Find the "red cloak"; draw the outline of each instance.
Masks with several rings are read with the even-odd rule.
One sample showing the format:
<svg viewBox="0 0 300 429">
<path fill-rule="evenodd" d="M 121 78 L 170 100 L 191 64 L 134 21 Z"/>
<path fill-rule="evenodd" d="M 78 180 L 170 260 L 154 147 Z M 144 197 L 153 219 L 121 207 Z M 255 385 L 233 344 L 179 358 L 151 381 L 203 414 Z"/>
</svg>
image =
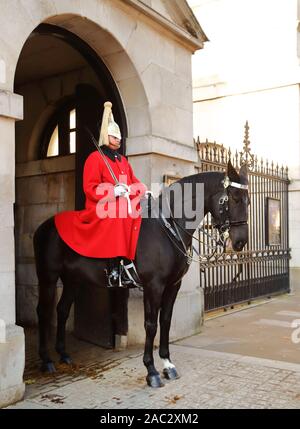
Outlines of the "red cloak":
<svg viewBox="0 0 300 429">
<path fill-rule="evenodd" d="M 134 176 L 132 168 L 126 158 L 122 156 L 112 161 L 108 156 L 104 155 L 120 183 L 131 185 L 130 200 L 133 214 L 128 214 L 128 200 L 124 197 L 114 197 L 114 187 L 115 183 L 103 159 L 98 151 L 94 151 L 87 158 L 84 166 L 83 181 L 83 187 L 86 198 L 85 209 L 78 211 L 66 211 L 55 215 L 55 224 L 58 232 L 63 241 L 77 253 L 86 257 L 101 258 L 111 258 L 119 256 L 134 260 L 141 223 L 140 208 L 139 203 L 141 196 L 145 194 L 147 188 Z"/>
</svg>

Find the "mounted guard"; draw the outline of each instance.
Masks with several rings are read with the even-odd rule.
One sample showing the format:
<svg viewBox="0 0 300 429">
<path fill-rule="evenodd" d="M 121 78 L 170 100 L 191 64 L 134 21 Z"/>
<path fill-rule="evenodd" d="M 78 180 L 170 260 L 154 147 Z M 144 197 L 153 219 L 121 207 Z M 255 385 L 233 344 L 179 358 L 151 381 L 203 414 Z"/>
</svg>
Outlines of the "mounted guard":
<svg viewBox="0 0 300 429">
<path fill-rule="evenodd" d="M 127 217 L 123 219 L 100 218 L 95 214 L 97 203 L 102 209 L 105 205 L 103 198 L 96 191 L 98 184 L 109 183 L 119 210 L 121 201 L 128 214 L 128 200 L 122 196 L 116 197 L 120 184 L 116 186 L 100 154 L 96 151 L 90 155 L 86 162 L 84 187 L 87 197 L 85 211 L 58 215 L 56 220 L 57 228 L 52 217 L 43 222 L 34 234 L 34 248 L 39 286 L 39 302 L 37 308 L 39 323 L 39 352 L 42 362 L 41 371 L 54 372 L 55 368 L 49 352 L 48 339 L 52 318 L 52 310 L 57 282 L 60 277 L 63 284 L 63 292 L 57 307 L 57 324 L 56 349 L 60 356 L 60 361 L 69 364 L 73 363 L 66 349 L 65 336 L 66 322 L 78 289 L 88 283 L 92 287 L 106 286 L 107 277 L 104 271 L 107 266 L 107 260 L 94 258 L 114 258 L 118 255 L 135 258 L 138 273 L 143 285 L 144 321 L 146 336 L 143 362 L 147 369 L 146 383 L 152 387 L 161 387 L 163 383 L 154 363 L 153 346 L 157 331 L 159 315 L 160 333 L 159 355 L 164 365 L 163 374 L 166 379 L 175 379 L 179 376 L 175 366 L 170 359 L 169 336 L 173 307 L 184 276 L 189 269 L 190 255 L 187 250 L 191 248 L 194 234 L 197 226 L 187 228 L 186 224 L 191 218 L 183 209 L 181 220 L 174 218 L 174 201 L 170 201 L 170 215 L 164 220 L 176 231 L 175 225 L 179 227 L 181 239 L 177 240 L 166 226 L 161 217 Z M 185 184 L 191 184 L 192 193 L 182 197 L 182 203 L 187 199 L 190 203 L 198 197 L 196 184 L 202 183 L 204 188 L 204 215 L 210 213 L 221 236 L 228 232 L 234 251 L 241 251 L 248 240 L 248 206 L 249 202 L 247 169 L 244 165 L 238 173 L 228 161 L 226 173 L 217 171 L 199 173 L 180 179 L 179 183 L 185 191 Z M 128 172 L 126 184 L 130 186 L 130 202 L 133 207 L 131 191 L 136 180 L 128 163 L 122 158 L 117 163 L 108 158 L 108 162 L 121 184 L 119 167 Z M 76 249 L 77 253 L 60 238 L 57 229 Z M 153 200 L 153 205 L 157 205 L 163 196 Z M 137 232 L 141 225 L 140 237 L 137 244 Z M 92 258 L 80 257 L 81 252 Z M 117 232 L 122 240 L 115 239 Z M 114 149 L 111 154 L 117 155 Z M 68 221 L 74 224 L 69 226 Z M 201 254 L 198 261 L 201 263 Z"/>
<path fill-rule="evenodd" d="M 99 142 L 91 135 L 97 149 L 89 155 L 85 162 L 83 176 L 83 188 L 86 198 L 85 209 L 78 211 L 66 211 L 55 215 L 55 225 L 62 240 L 77 253 L 88 258 L 108 258 L 107 280 L 110 287 L 119 286 L 140 286 L 139 279 L 133 261 L 135 256 L 141 223 L 140 206 L 140 200 L 145 194 L 147 190 L 146 186 L 137 179 L 130 164 L 125 157 L 118 153 L 122 138 L 119 126 L 114 120 L 112 112 L 112 103 L 106 102 L 104 106 Z"/>
</svg>

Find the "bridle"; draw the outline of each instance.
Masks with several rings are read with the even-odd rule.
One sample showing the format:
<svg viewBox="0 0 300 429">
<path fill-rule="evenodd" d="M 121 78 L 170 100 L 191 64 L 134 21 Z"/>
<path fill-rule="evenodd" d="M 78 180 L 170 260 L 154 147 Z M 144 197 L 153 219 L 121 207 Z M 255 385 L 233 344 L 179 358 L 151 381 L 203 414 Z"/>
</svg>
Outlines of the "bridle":
<svg viewBox="0 0 300 429">
<path fill-rule="evenodd" d="M 219 208 L 220 222 L 212 224 L 214 228 L 215 226 L 219 231 L 221 244 L 224 246 L 229 235 L 230 228 L 233 226 L 249 225 L 247 219 L 239 221 L 230 220 L 229 215 L 229 199 L 228 190 L 229 186 L 240 189 L 247 190 L 248 192 L 248 185 L 246 185 L 231 181 L 227 175 L 222 182 L 224 189 L 222 194 L 219 200 Z"/>
</svg>

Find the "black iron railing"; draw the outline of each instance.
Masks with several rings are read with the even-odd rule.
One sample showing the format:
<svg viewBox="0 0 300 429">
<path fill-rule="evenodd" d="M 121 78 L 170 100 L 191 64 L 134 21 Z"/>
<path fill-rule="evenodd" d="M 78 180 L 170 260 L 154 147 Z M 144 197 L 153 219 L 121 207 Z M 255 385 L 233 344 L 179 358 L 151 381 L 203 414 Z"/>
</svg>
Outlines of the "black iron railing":
<svg viewBox="0 0 300 429">
<path fill-rule="evenodd" d="M 249 194 L 250 198 L 249 219 L 249 239 L 244 251 L 222 254 L 220 250 L 210 261 L 200 263 L 200 281 L 204 291 L 206 311 L 229 306 L 263 296 L 269 296 L 289 290 L 289 263 L 290 255 L 288 231 L 288 169 L 277 165 L 272 162 L 260 160 L 250 152 L 249 127 L 246 122 L 243 151 L 233 153 L 222 146 L 215 143 L 195 141 L 199 155 L 199 171 L 225 171 L 229 158 L 236 168 L 240 168 L 242 164 L 247 164 L 249 172 Z M 201 242 L 199 250 L 201 255 L 208 256 L 214 243 L 211 237 L 199 230 L 199 238 Z M 210 215 L 207 215 L 202 224 L 205 230 L 217 235 L 217 231 L 213 229 Z"/>
</svg>

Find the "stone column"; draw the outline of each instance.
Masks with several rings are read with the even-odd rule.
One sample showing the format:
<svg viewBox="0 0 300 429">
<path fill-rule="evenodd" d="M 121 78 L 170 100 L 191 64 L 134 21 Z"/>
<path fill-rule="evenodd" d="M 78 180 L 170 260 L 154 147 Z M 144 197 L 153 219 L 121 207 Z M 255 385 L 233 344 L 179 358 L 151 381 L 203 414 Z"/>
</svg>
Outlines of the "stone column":
<svg viewBox="0 0 300 429">
<path fill-rule="evenodd" d="M 14 243 L 14 224 L 15 178 L 15 121 L 23 118 L 23 110 L 22 97 L 8 91 L 0 90 L 0 212 L 0 408 L 22 399 L 25 388 L 23 381 L 23 375 L 25 359 L 24 333 L 22 328 L 15 325 L 15 266 Z"/>
<path fill-rule="evenodd" d="M 197 152 L 193 143 L 193 115 L 191 61 L 191 52 L 186 48 L 158 33 L 143 23 L 139 23 L 135 31 L 133 31 L 127 44 L 127 51 L 130 57 L 139 73 L 139 79 L 126 79 L 117 83 L 122 90 L 128 117 L 129 137 L 126 142 L 126 152 L 133 167 L 136 176 L 146 184 L 157 195 L 164 176 L 183 177 L 196 173 L 195 167 L 198 162 Z M 175 303 L 170 333 L 171 340 L 188 336 L 199 332 L 203 318 L 203 299 L 200 288 L 199 269 L 198 264 L 193 263 L 183 280 L 182 285 Z M 142 294 L 138 291 L 130 291 L 128 344 L 143 343 L 145 338 L 144 326 L 144 316 Z M 140 95 L 133 105 L 131 94 Z M 149 118 L 149 129 L 145 127 L 145 118 Z"/>
</svg>

